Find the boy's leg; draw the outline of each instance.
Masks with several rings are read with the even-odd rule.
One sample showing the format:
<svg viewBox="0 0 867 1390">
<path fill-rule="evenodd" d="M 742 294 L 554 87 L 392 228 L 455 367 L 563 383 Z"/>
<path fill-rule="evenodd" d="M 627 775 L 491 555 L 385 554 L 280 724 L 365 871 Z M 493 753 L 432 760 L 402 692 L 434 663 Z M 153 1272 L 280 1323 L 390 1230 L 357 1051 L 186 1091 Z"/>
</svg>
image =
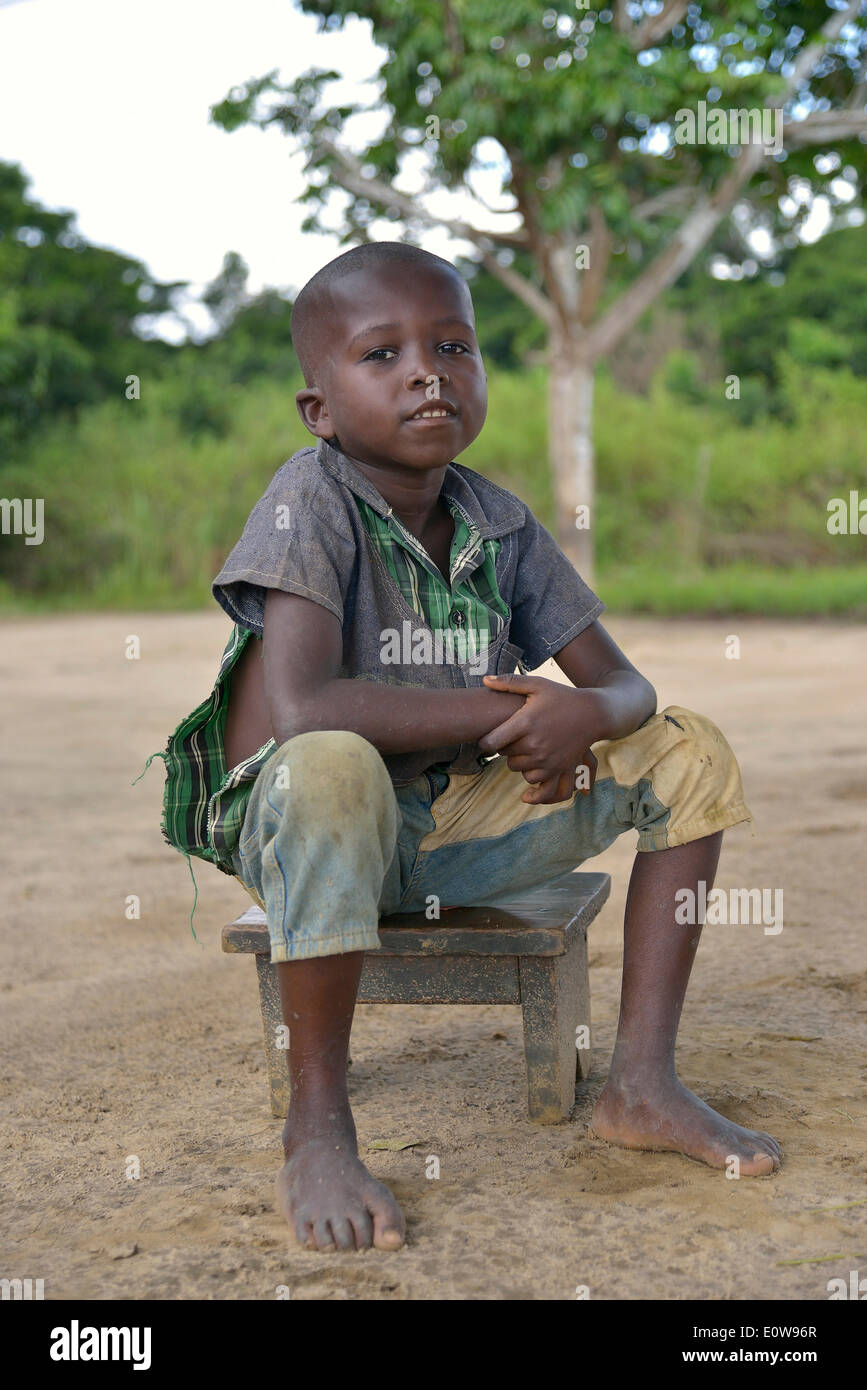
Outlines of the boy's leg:
<svg viewBox="0 0 867 1390">
<path fill-rule="evenodd" d="M 708 718 L 671 705 L 627 738 L 598 744 L 598 776 L 610 776 L 620 783 L 631 783 L 639 850 L 630 880 L 624 923 L 624 955 L 619 1028 L 609 1078 L 595 1109 L 592 1124 L 599 1136 L 628 1147 L 677 1151 L 721 1169 L 735 1155 L 743 1175 L 764 1175 L 780 1167 L 780 1150 L 772 1136 L 737 1125 L 718 1114 L 680 1083 L 675 1073 L 674 1048 L 685 994 L 702 927 L 676 921 L 677 893 L 689 889 L 698 903 L 700 881 L 709 893 L 715 877 L 724 827 L 752 818 L 744 803 L 739 766 L 724 736 Z"/>
<path fill-rule="evenodd" d="M 290 1107 L 283 1134 L 285 1162 L 277 1181 L 278 1203 L 301 1244 L 320 1251 L 400 1247 L 404 1237 L 403 1215 L 387 1187 L 375 1180 L 359 1159 L 346 1082 L 349 1038 L 364 950 L 377 948 L 380 900 L 399 897 L 398 806 L 384 762 L 370 743 L 351 732 L 304 733 L 282 744 L 259 774 L 251 796 L 235 861 L 239 876 L 262 902 L 267 915 L 281 996 L 283 1019 L 289 1030 Z"/>
<path fill-rule="evenodd" d="M 277 965 L 284 1021 L 290 1029 L 289 1063 L 291 1099 L 283 1134 L 285 1163 L 277 1180 L 277 1195 L 283 1214 L 302 1245 L 323 1251 L 370 1248 L 397 1249 L 403 1242 L 405 1230 L 403 1216 L 389 1189 L 373 1178 L 358 1157 L 356 1132 L 348 1098 L 346 1079 L 349 1038 L 364 952 L 354 952 Z"/>
<path fill-rule="evenodd" d="M 418 909 L 432 892 L 445 904 L 506 902 L 528 888 L 591 859 L 629 829 L 639 830 L 638 850 L 627 901 L 620 1028 L 609 1081 L 594 1113 L 593 1127 L 607 1139 L 629 1146 L 677 1150 L 721 1168 L 734 1153 L 744 1174 L 763 1174 L 779 1166 L 779 1148 L 769 1135 L 740 1128 L 717 1114 L 679 1083 L 674 1072 L 674 1045 L 686 988 L 701 929 L 675 922 L 676 891 L 704 884 L 712 887 L 723 829 L 752 819 L 744 802 L 739 767 L 726 739 L 708 718 L 671 705 L 626 737 L 593 745 L 598 764 L 593 790 L 567 802 L 531 805 L 520 800 L 527 783 L 498 757 L 477 777 L 453 776 L 433 804 L 434 829 L 420 840 L 418 862 L 403 911 Z"/>
<path fill-rule="evenodd" d="M 683 1003 L 702 925 L 686 926 L 675 922 L 676 892 L 690 887 L 695 895 L 700 881 L 712 887 L 722 840 L 722 831 L 679 846 L 637 855 L 630 882 L 625 913 L 623 975 L 618 1032 L 608 1080 L 593 1112 L 592 1127 L 599 1136 L 626 1147 L 677 1151 L 721 1169 L 735 1155 L 742 1175 L 764 1175 L 780 1167 L 780 1148 L 768 1133 L 746 1129 L 726 1119 L 684 1087 L 675 1074 L 674 1047 Z"/>
</svg>

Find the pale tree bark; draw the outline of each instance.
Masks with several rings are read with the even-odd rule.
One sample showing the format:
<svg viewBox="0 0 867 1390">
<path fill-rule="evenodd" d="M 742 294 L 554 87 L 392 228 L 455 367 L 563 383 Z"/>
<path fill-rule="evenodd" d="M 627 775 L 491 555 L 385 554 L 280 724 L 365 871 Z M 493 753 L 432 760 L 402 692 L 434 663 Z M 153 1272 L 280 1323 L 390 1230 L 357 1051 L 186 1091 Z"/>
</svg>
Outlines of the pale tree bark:
<svg viewBox="0 0 867 1390">
<path fill-rule="evenodd" d="M 575 233 L 564 232 L 547 247 L 546 286 L 558 313 L 549 333 L 549 467 L 554 486 L 557 510 L 556 539 L 589 584 L 594 571 L 595 483 L 595 455 L 593 437 L 593 403 L 595 359 L 591 352 L 588 331 L 605 280 L 610 252 L 610 236 L 602 212 L 595 206 L 590 214 L 587 232 L 582 241 Z"/>
<path fill-rule="evenodd" d="M 595 460 L 593 440 L 593 399 L 595 366 L 572 336 L 558 330 L 551 334 L 549 341 L 549 464 L 554 486 L 557 509 L 557 540 L 584 579 L 592 585 L 594 568 L 595 484 Z"/>
</svg>

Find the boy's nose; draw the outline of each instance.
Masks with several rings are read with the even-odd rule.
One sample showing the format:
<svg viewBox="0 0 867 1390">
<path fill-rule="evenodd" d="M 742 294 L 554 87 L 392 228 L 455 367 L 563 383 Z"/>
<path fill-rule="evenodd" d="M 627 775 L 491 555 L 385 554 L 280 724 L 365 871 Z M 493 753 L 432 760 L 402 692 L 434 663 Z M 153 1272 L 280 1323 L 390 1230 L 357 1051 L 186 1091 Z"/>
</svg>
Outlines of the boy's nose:
<svg viewBox="0 0 867 1390">
<path fill-rule="evenodd" d="M 415 389 L 420 385 L 427 386 L 431 378 L 437 378 L 441 386 L 449 382 L 449 375 L 442 367 L 440 362 L 426 364 L 421 361 L 417 361 L 414 367 L 407 372 L 406 383 L 408 389 Z"/>
</svg>

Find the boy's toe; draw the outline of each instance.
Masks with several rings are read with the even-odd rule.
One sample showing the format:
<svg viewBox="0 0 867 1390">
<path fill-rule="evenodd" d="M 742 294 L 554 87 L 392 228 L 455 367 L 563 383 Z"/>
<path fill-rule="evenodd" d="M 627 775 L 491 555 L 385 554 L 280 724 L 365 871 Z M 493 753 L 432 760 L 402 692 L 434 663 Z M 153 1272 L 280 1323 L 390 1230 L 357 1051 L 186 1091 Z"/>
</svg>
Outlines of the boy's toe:
<svg viewBox="0 0 867 1390">
<path fill-rule="evenodd" d="M 330 1221 L 326 1219 L 321 1219 L 316 1221 L 314 1228 L 315 1247 L 321 1252 L 332 1252 L 337 1248 Z"/>
<path fill-rule="evenodd" d="M 741 1169 L 749 1175 L 760 1176 L 768 1174 L 774 1171 L 780 1166 L 778 1158 L 766 1148 L 756 1146 L 751 1154 L 747 1154 L 741 1161 Z"/>
<path fill-rule="evenodd" d="M 405 1237 L 405 1225 L 402 1214 L 394 1203 L 378 1200 L 369 1204 L 373 1219 L 373 1246 L 381 1250 L 395 1250 L 403 1245 Z"/>
<path fill-rule="evenodd" d="M 348 1218 L 343 1217 L 339 1218 L 331 1217 L 330 1226 L 336 1248 L 341 1251 L 355 1250 L 356 1245 L 354 1228 Z"/>
<path fill-rule="evenodd" d="M 365 1209 L 360 1209 L 351 1213 L 351 1222 L 355 1232 L 355 1241 L 356 1249 L 363 1250 L 371 1248 L 374 1238 L 374 1226 L 370 1213 Z"/>
<path fill-rule="evenodd" d="M 308 1218 L 299 1218 L 296 1223 L 295 1230 L 296 1240 L 301 1247 L 306 1249 L 313 1250 L 317 1248 L 314 1231 L 314 1222 Z"/>
<path fill-rule="evenodd" d="M 397 1250 L 404 1244 L 404 1233 L 393 1226 L 380 1226 L 374 1221 L 374 1247 L 381 1250 Z"/>
<path fill-rule="evenodd" d="M 767 1152 L 778 1164 L 781 1157 L 781 1151 L 779 1146 L 772 1136 L 763 1132 L 752 1132 L 751 1136 L 756 1146 L 757 1151 Z"/>
</svg>

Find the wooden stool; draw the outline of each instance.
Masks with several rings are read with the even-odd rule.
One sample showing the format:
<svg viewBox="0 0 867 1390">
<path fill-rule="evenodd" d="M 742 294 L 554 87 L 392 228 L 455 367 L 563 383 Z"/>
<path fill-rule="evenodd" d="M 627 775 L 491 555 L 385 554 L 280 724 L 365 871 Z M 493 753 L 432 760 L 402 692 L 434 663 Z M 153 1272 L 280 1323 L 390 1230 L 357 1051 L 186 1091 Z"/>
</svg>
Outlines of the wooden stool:
<svg viewBox="0 0 867 1390">
<path fill-rule="evenodd" d="M 576 1079 L 586 1078 L 590 1069 L 590 998 L 586 940 L 588 928 L 610 894 L 609 874 L 573 872 L 497 905 L 449 908 L 447 921 L 429 921 L 424 913 L 392 914 L 379 920 L 380 950 L 365 955 L 358 996 L 358 1002 L 420 1004 L 520 1004 L 522 1009 L 529 1117 L 539 1123 L 555 1123 L 568 1116 L 574 1103 Z M 270 941 L 264 912 L 255 906 L 222 930 L 222 949 L 228 953 L 255 953 L 273 1114 L 284 1118 L 289 1104 L 289 1081 L 281 1007 L 275 967 L 270 964 Z"/>
</svg>

